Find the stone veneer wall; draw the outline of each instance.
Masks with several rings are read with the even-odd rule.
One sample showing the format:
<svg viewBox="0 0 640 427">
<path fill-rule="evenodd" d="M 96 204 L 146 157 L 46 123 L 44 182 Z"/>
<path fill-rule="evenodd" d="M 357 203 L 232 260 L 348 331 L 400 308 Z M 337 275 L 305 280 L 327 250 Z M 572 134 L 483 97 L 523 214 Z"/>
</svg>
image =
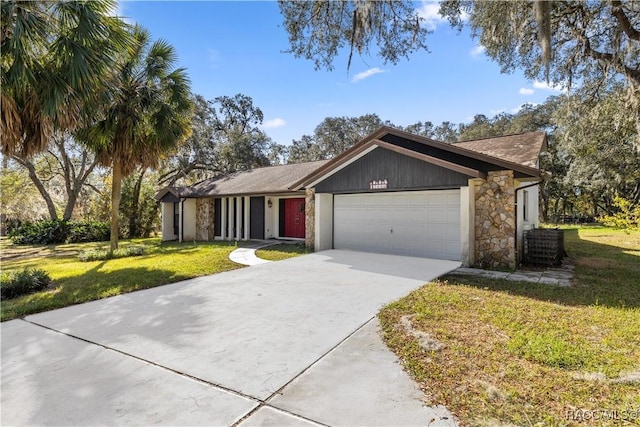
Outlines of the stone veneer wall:
<svg viewBox="0 0 640 427">
<path fill-rule="evenodd" d="M 214 202 L 213 198 L 198 198 L 196 201 L 196 240 L 209 241 L 214 240 Z"/>
<path fill-rule="evenodd" d="M 488 173 L 487 180 L 475 186 L 475 262 L 477 266 L 489 268 L 508 268 L 512 269 L 516 267 L 515 218 L 515 188 L 513 171 L 493 171 Z"/>
<path fill-rule="evenodd" d="M 308 250 L 313 251 L 315 242 L 315 189 L 306 189 L 305 192 L 305 245 Z"/>
</svg>

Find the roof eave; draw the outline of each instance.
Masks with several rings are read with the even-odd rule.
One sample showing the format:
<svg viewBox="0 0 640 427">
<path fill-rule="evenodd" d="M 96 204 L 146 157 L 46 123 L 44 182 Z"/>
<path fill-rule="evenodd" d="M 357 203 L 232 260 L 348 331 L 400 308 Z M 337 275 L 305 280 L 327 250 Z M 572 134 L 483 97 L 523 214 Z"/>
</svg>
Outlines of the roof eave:
<svg viewBox="0 0 640 427">
<path fill-rule="evenodd" d="M 383 136 L 389 134 L 402 138 L 464 156 L 469 157 L 502 167 L 516 171 L 534 178 L 540 178 L 540 170 L 535 168 L 480 153 L 479 152 L 455 146 L 454 144 L 448 144 L 386 126 L 382 126 L 380 129 L 366 137 L 348 150 L 330 161 L 317 170 L 293 184 L 290 188 L 292 190 L 298 190 L 307 186 L 315 182 L 320 178 L 328 174 L 331 170 L 356 157 L 372 145 L 377 141 L 387 144 L 379 139 Z M 469 169 L 465 173 L 471 176 L 482 177 L 482 172 Z M 427 161 L 435 159 L 432 156 L 421 156 L 421 160 Z M 545 133 L 543 143 L 545 145 L 546 137 Z"/>
</svg>

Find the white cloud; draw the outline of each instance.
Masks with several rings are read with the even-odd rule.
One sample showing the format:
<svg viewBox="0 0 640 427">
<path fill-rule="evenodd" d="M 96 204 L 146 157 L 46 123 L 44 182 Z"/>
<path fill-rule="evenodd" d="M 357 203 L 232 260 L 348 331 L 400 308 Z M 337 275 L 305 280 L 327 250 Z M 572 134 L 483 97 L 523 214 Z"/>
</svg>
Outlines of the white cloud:
<svg viewBox="0 0 640 427">
<path fill-rule="evenodd" d="M 263 128 L 268 129 L 272 129 L 282 127 L 286 125 L 286 121 L 284 119 L 280 118 L 276 118 L 274 119 L 268 120 L 263 123 Z"/>
<path fill-rule="evenodd" d="M 542 81 L 534 81 L 533 86 L 534 88 L 547 90 L 557 92 L 566 92 L 567 90 L 561 85 L 555 85 Z"/>
<path fill-rule="evenodd" d="M 484 54 L 484 53 L 486 49 L 485 47 L 481 45 L 476 45 L 470 52 L 471 56 L 475 58 L 479 57 L 480 55 Z"/>
<path fill-rule="evenodd" d="M 440 8 L 440 3 L 436 1 L 427 1 L 423 0 L 421 6 L 416 10 L 419 16 L 424 19 L 424 23 L 425 27 L 429 30 L 435 30 L 438 25 L 446 22 L 444 18 L 438 13 Z"/>
<path fill-rule="evenodd" d="M 532 89 L 523 87 L 519 89 L 519 93 L 523 95 L 532 95 L 535 91 Z"/>
<path fill-rule="evenodd" d="M 422 0 L 420 6 L 416 10 L 418 16 L 425 20 L 423 23 L 425 28 L 433 32 L 438 26 L 447 22 L 448 21 L 439 14 L 440 5 L 440 1 L 430 0 Z M 467 13 L 463 11 L 461 15 L 462 21 L 467 21 L 469 17 Z"/>
<path fill-rule="evenodd" d="M 352 80 L 353 83 L 356 83 L 367 78 L 376 74 L 378 74 L 386 72 L 386 70 L 381 69 L 377 67 L 364 71 L 359 73 L 354 76 Z"/>
<path fill-rule="evenodd" d="M 534 107 L 540 104 L 536 103 L 527 102 L 515 107 L 508 109 L 498 109 L 490 110 L 489 113 L 490 116 L 494 116 L 505 113 L 513 114 L 517 114 L 518 113 L 526 106 L 532 106 Z"/>
</svg>

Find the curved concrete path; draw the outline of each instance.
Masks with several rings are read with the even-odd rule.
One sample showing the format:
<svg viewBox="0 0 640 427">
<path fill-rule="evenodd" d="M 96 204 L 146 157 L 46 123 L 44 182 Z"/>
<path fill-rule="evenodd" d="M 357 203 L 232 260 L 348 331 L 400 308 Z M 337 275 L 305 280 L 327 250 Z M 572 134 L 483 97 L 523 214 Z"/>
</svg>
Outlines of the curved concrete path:
<svg viewBox="0 0 640 427">
<path fill-rule="evenodd" d="M 245 247 L 239 248 L 233 251 L 229 255 L 229 259 L 232 261 L 242 265 L 253 266 L 273 262 L 268 260 L 262 259 L 256 256 L 256 250 L 267 247 L 279 244 L 283 242 L 268 242 L 270 243 L 260 244 L 256 246 Z"/>
<path fill-rule="evenodd" d="M 426 404 L 424 396 L 379 337 L 376 315 L 381 306 L 460 266 L 458 262 L 331 250 L 207 276 L 33 315 L 0 324 L 2 383 L 0 425 L 72 425 L 261 426 L 353 426 L 456 426 L 456 422 L 446 408 Z"/>
</svg>

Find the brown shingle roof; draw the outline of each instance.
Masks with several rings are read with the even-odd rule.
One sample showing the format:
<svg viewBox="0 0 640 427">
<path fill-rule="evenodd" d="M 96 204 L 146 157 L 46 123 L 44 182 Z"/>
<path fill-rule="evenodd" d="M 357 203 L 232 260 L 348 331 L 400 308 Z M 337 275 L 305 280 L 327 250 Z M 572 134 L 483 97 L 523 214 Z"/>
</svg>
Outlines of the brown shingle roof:
<svg viewBox="0 0 640 427">
<path fill-rule="evenodd" d="M 326 163 L 326 161 L 311 162 L 263 167 L 216 177 L 199 182 L 189 187 L 167 187 L 157 193 L 156 198 L 161 199 L 166 193 L 171 193 L 179 197 L 199 197 L 260 194 L 272 194 L 289 192 L 291 185 L 309 174 Z"/>
<path fill-rule="evenodd" d="M 368 143 L 376 143 L 377 139 L 388 133 L 407 138 L 464 156 L 477 157 L 484 161 L 495 162 L 504 167 L 520 169 L 529 174 L 535 173 L 540 152 L 545 148 L 546 136 L 545 132 L 534 132 L 448 144 L 409 134 L 392 128 L 382 127 L 379 131 L 375 132 L 335 159 L 321 161 L 263 167 L 208 179 L 188 187 L 167 187 L 159 191 L 156 196 L 159 201 L 169 192 L 178 197 L 199 197 L 286 193 L 298 189 L 329 169 L 339 166 L 341 161 L 357 154 Z"/>
<path fill-rule="evenodd" d="M 453 145 L 483 154 L 530 167 L 537 167 L 538 160 L 540 153 L 544 148 L 546 132 L 530 132 L 527 133 L 497 137 L 454 143 Z"/>
</svg>

